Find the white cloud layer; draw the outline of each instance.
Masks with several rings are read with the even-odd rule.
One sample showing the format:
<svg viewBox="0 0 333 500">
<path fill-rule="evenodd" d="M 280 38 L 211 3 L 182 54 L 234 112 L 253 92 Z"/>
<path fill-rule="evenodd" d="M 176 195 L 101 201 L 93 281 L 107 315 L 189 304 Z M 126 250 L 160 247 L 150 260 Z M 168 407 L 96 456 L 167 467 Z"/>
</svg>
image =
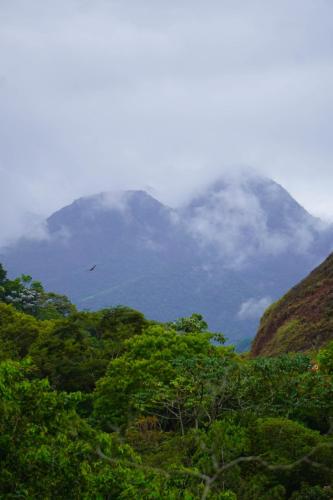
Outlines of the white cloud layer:
<svg viewBox="0 0 333 500">
<path fill-rule="evenodd" d="M 238 175 L 226 176 L 208 191 L 202 202 L 194 200 L 194 206 L 191 210 L 189 221 L 189 230 L 204 247 L 210 246 L 218 250 L 219 256 L 223 258 L 223 263 L 229 267 L 239 268 L 248 263 L 251 258 L 266 255 L 274 256 L 291 250 L 296 253 L 303 254 L 307 253 L 318 236 L 318 231 L 325 230 L 325 224 L 317 219 L 308 215 L 299 205 L 295 204 L 286 192 L 277 184 L 261 178 L 250 171 L 240 171 Z"/>
<path fill-rule="evenodd" d="M 126 213 L 131 196 L 131 192 L 117 191 L 111 191 L 107 192 L 103 192 L 96 196 L 91 197 L 94 201 L 93 207 L 95 205 L 96 209 L 101 209 L 99 208 L 111 210 L 118 211 L 122 213 Z"/>
<path fill-rule="evenodd" d="M 0 243 L 25 231 L 27 213 L 46 215 L 81 196 L 103 191 L 149 187 L 171 206 L 182 202 L 190 193 L 236 165 L 251 165 L 284 185 L 309 211 L 332 218 L 333 146 L 331 131 L 333 113 L 333 2 L 326 0 L 255 0 L 251 2 L 219 0 L 198 1 L 112 0 L 2 0 L 0 6 L 0 44 L 1 50 L 0 85 Z"/>
<path fill-rule="evenodd" d="M 242 320 L 255 319 L 260 318 L 264 312 L 268 307 L 268 306 L 272 304 L 272 299 L 269 297 L 264 297 L 260 298 L 250 298 L 246 301 L 241 304 L 237 317 Z"/>
</svg>

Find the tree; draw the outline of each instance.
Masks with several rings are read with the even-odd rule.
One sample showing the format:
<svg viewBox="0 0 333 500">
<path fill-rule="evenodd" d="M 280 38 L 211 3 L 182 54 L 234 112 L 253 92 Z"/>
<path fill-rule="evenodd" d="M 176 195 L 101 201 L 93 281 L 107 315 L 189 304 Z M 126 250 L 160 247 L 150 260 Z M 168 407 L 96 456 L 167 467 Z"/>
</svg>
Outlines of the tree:
<svg viewBox="0 0 333 500">
<path fill-rule="evenodd" d="M 77 311 L 75 306 L 70 301 L 67 296 L 54 293 L 41 291 L 39 297 L 36 312 L 35 314 L 37 318 L 44 320 L 47 319 L 60 319 L 68 316 L 75 313 Z"/>
<path fill-rule="evenodd" d="M 238 403 L 235 409 L 245 408 L 259 416 L 278 416 L 296 419 L 316 429 L 327 432 L 330 424 L 330 419 L 333 415 L 333 381 L 331 377 L 327 377 L 324 373 L 312 371 L 309 356 L 302 354 L 293 354 L 270 358 L 261 358 L 248 362 L 240 364 L 240 372 L 236 376 L 238 381 L 234 388 Z"/>
<path fill-rule="evenodd" d="M 149 474 L 145 477 L 144 471 L 134 467 L 140 460 L 128 445 L 121 444 L 116 436 L 111 436 L 94 431 L 76 412 L 76 408 L 81 398 L 80 394 L 66 394 L 52 390 L 47 381 L 33 378 L 33 368 L 27 363 L 6 362 L 0 364 L 0 489 L 0 498 L 127 498 L 131 499 L 139 498 L 141 487 L 146 489 L 149 484 Z M 111 458 L 112 465 L 99 456 L 98 449 Z M 161 483 L 156 474 L 150 474 L 154 487 Z"/>
<path fill-rule="evenodd" d="M 49 323 L 41 324 L 33 317 L 16 310 L 13 306 L 2 303 L 0 303 L 0 360 L 10 359 L 17 360 L 21 359 L 27 355 L 31 346 L 42 331 L 46 331 L 52 327 Z"/>
<path fill-rule="evenodd" d="M 2 264 L 0 262 L 0 286 L 2 286 L 6 283 L 7 279 L 7 272 L 4 268 Z"/>
<path fill-rule="evenodd" d="M 208 324 L 204 320 L 202 315 L 197 313 L 193 313 L 190 317 L 183 317 L 178 319 L 174 322 L 169 325 L 177 331 L 187 333 L 193 333 L 206 332 L 208 328 Z"/>
<path fill-rule="evenodd" d="M 45 291 L 40 281 L 33 281 L 31 276 L 23 274 L 18 278 L 11 280 L 6 279 L 6 272 L 0 264 L 0 300 L 13 305 L 17 309 L 40 319 L 60 319 L 76 312 L 76 308 L 65 295 L 61 295 Z"/>
<path fill-rule="evenodd" d="M 326 436 L 321 436 L 318 431 L 314 431 L 297 422 L 283 418 L 260 418 L 251 428 L 250 433 L 252 444 L 252 452 L 261 457 L 263 461 L 269 464 L 270 468 L 267 472 L 272 484 L 276 484 L 277 481 L 285 487 L 288 496 L 294 491 L 300 489 L 305 478 L 309 485 L 329 485 L 332 478 L 331 472 L 333 468 L 333 440 Z M 258 462 L 259 470 L 263 466 Z"/>
<path fill-rule="evenodd" d="M 125 350 L 123 354 L 110 362 L 105 377 L 98 382 L 95 394 L 95 417 L 103 426 L 127 424 L 141 414 L 158 414 L 164 425 L 172 428 L 172 421 L 184 431 L 184 425 L 195 420 L 199 421 L 199 413 L 207 413 L 207 406 L 214 393 L 212 379 L 216 384 L 218 378 L 232 354 L 229 348 L 216 347 L 211 343 L 212 335 L 207 333 L 189 333 L 185 335 L 161 326 L 151 326 L 141 335 L 135 336 L 125 342 Z"/>
<path fill-rule="evenodd" d="M 38 368 L 41 377 L 47 377 L 54 388 L 69 391 L 83 391 L 90 392 L 94 387 L 97 380 L 104 374 L 108 361 L 99 347 L 97 340 L 93 338 L 85 328 L 80 319 L 77 322 L 77 316 L 73 315 L 68 318 L 55 322 L 52 329 L 43 332 L 30 347 L 29 354 Z"/>
<path fill-rule="evenodd" d="M 321 349 L 319 353 L 318 354 L 318 359 L 320 371 L 324 371 L 323 372 L 328 374 L 333 375 L 333 341 L 331 341 L 325 348 Z"/>
</svg>

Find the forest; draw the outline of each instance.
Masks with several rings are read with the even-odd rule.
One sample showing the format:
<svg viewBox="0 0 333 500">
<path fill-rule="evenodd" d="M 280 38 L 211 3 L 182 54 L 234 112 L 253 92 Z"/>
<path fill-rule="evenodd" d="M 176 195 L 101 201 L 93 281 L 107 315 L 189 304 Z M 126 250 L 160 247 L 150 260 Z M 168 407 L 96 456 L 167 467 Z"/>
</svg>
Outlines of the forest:
<svg viewBox="0 0 333 500">
<path fill-rule="evenodd" d="M 77 310 L 67 297 L 44 290 L 43 285 L 26 275 L 10 280 L 0 264 L 0 498 L 83 499 L 126 499 L 297 500 L 328 500 L 333 498 L 333 341 L 318 350 L 268 357 L 254 357 L 238 353 L 226 343 L 222 332 L 209 332 L 204 318 L 198 313 L 165 324 L 145 318 L 143 314 L 126 306 L 111 307 L 94 312 Z"/>
</svg>

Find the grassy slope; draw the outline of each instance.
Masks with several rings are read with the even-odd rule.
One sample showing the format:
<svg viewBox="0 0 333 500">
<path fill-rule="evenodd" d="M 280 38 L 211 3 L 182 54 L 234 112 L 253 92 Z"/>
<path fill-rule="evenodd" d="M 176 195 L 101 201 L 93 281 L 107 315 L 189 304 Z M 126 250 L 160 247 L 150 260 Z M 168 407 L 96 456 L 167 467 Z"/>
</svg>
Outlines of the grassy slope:
<svg viewBox="0 0 333 500">
<path fill-rule="evenodd" d="M 253 343 L 251 352 L 253 356 L 264 355 L 275 355 L 287 352 L 306 351 L 318 348 L 329 340 L 333 339 L 333 253 L 326 260 L 306 278 L 266 311 L 261 321 L 257 335 Z"/>
</svg>

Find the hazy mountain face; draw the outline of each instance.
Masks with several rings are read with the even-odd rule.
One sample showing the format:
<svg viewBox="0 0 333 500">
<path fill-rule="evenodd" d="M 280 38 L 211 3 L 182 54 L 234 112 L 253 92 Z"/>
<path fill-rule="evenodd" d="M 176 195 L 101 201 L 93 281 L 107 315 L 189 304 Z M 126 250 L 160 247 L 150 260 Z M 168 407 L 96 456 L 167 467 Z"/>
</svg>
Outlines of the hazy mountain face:
<svg viewBox="0 0 333 500">
<path fill-rule="evenodd" d="M 79 307 L 92 309 L 117 304 L 125 304 L 139 309 L 154 319 L 169 320 L 197 311 L 204 314 L 211 328 L 222 331 L 233 340 L 254 335 L 260 315 L 268 305 L 302 277 L 329 253 L 333 239 L 331 228 L 324 229 L 321 223 L 310 215 L 281 187 L 272 181 L 256 176 L 248 176 L 241 179 L 221 179 L 184 207 L 176 210 L 165 206 L 143 191 L 109 192 L 77 200 L 48 218 L 44 237 L 34 240 L 23 239 L 11 248 L 3 251 L 2 259 L 11 275 L 27 273 L 40 280 L 51 290 L 68 294 Z M 94 263 L 97 269 L 88 271 Z"/>
</svg>

